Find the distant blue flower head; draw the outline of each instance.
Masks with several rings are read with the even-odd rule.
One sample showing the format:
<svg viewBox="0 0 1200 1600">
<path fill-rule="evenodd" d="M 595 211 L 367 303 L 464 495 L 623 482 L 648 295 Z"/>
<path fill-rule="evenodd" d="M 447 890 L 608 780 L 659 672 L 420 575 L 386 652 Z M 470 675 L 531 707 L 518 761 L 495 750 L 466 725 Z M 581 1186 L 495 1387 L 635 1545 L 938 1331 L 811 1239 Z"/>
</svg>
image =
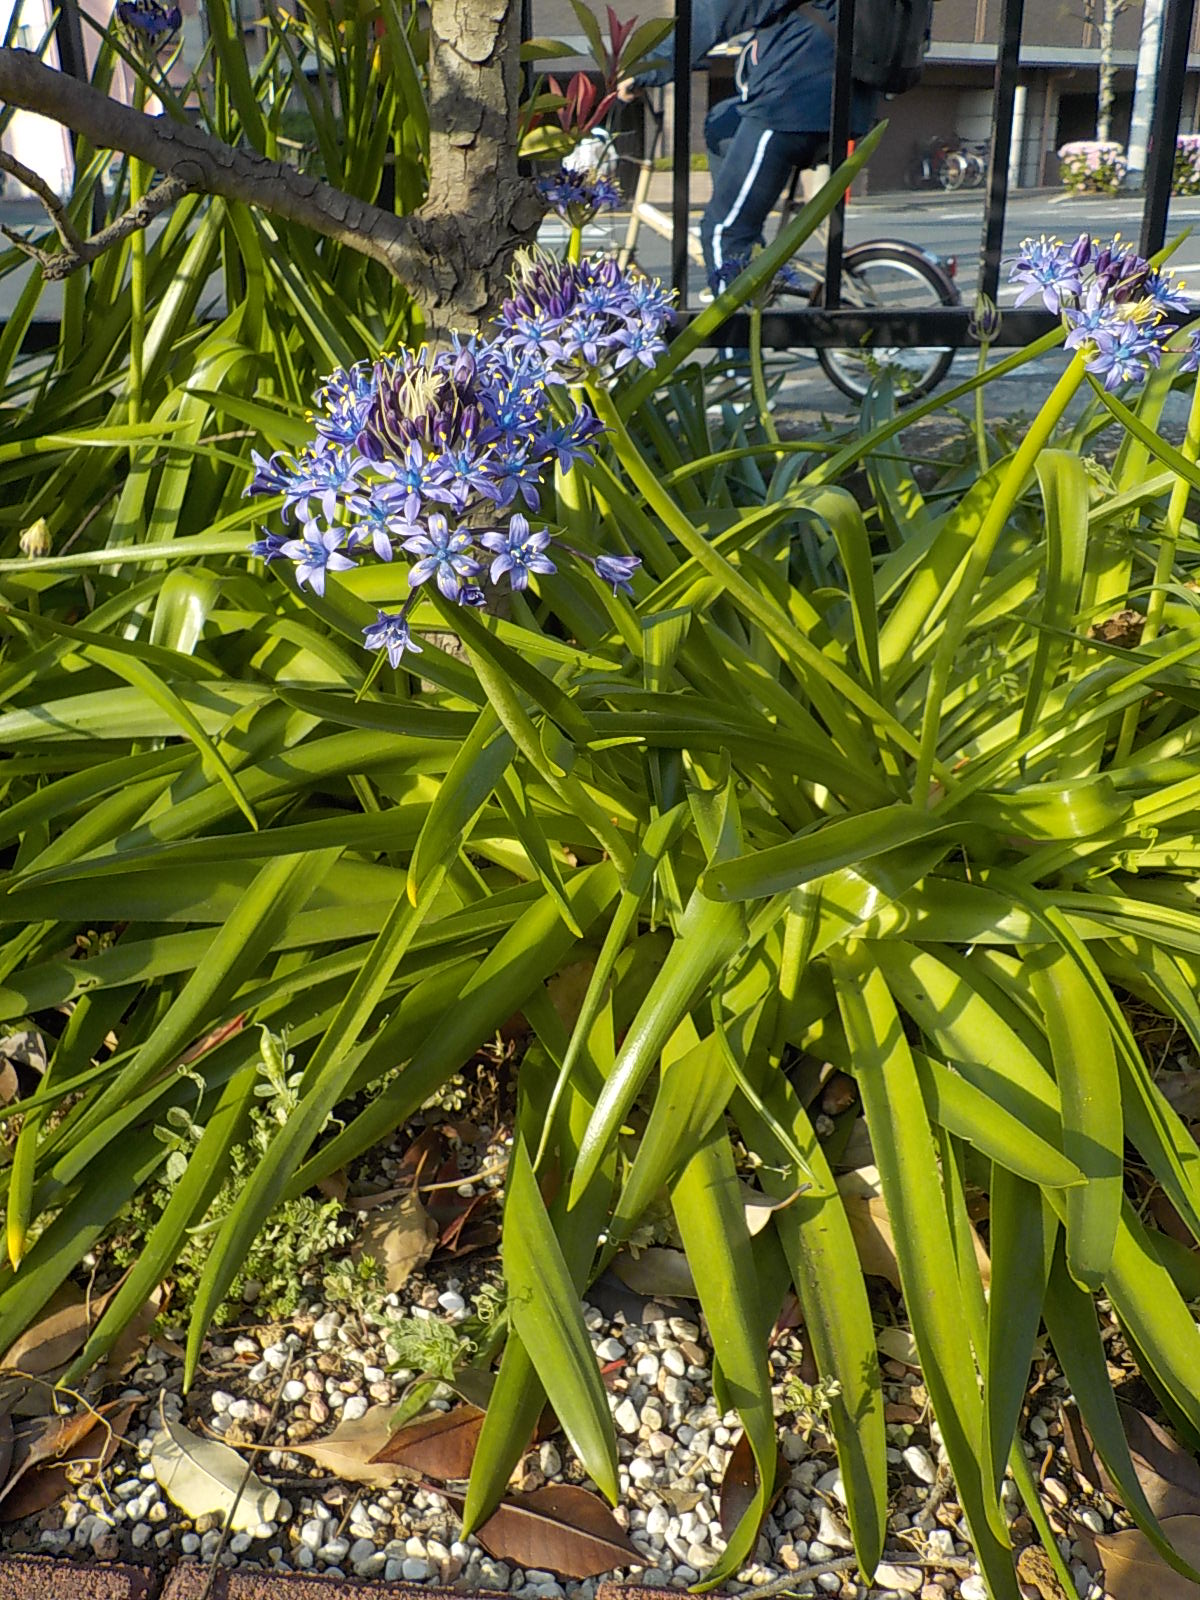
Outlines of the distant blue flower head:
<svg viewBox="0 0 1200 1600">
<path fill-rule="evenodd" d="M 311 523 L 306 526 L 304 537 L 285 541 L 278 552 L 295 562 L 297 583 L 302 587 L 306 585 L 319 596 L 324 596 L 327 571 L 349 570 L 356 564 L 341 552 L 342 534 L 340 529 L 321 530 Z"/>
<path fill-rule="evenodd" d="M 1200 371 L 1200 329 L 1195 329 L 1189 333 L 1189 340 L 1179 367 L 1180 372 L 1195 372 Z"/>
<path fill-rule="evenodd" d="M 118 0 L 115 11 L 118 20 L 135 39 L 146 42 L 156 49 L 178 32 L 182 25 L 182 12 L 178 5 L 161 3 L 161 0 Z"/>
<path fill-rule="evenodd" d="M 417 654 L 422 653 L 422 647 L 415 642 L 411 636 L 405 612 L 392 613 L 379 609 L 376 622 L 363 629 L 365 648 L 373 651 L 386 650 L 390 667 L 398 668 L 405 653 Z"/>
<path fill-rule="evenodd" d="M 478 541 L 494 555 L 490 570 L 490 580 L 494 585 L 507 573 L 513 591 L 523 591 L 527 586 L 532 574 L 553 574 L 556 570 L 554 563 L 544 553 L 550 542 L 550 534 L 544 529 L 532 530 L 526 518 L 518 512 L 511 519 L 506 531 L 485 532 Z"/>
<path fill-rule="evenodd" d="M 549 207 L 573 227 L 581 227 L 592 220 L 600 211 L 617 209 L 621 202 L 620 191 L 612 182 L 593 173 L 575 171 L 563 166 L 554 175 L 538 179 L 538 187 Z"/>
<path fill-rule="evenodd" d="M 621 269 L 613 258 L 588 258 L 576 263 L 560 261 L 536 250 L 519 255 L 513 276 L 514 294 L 504 302 L 498 319 L 502 338 L 514 352 L 542 361 L 549 380 L 568 382 L 613 370 L 624 346 L 623 336 L 633 327 L 644 328 L 646 340 L 658 340 L 674 314 L 669 296 L 658 287 L 652 288 L 638 268 Z"/>
<path fill-rule="evenodd" d="M 1102 379 L 1107 390 L 1138 380 L 1159 363 L 1164 348 L 1179 319 L 1192 309 L 1181 285 L 1169 271 L 1157 271 L 1131 247 L 1116 239 L 1103 245 L 1082 233 L 1069 248 L 1056 239 L 1026 239 L 1013 265 L 1009 278 L 1022 286 L 1017 305 L 1040 294 L 1046 307 L 1061 314 L 1067 326 L 1066 346 L 1082 353 L 1087 371 Z"/>
</svg>

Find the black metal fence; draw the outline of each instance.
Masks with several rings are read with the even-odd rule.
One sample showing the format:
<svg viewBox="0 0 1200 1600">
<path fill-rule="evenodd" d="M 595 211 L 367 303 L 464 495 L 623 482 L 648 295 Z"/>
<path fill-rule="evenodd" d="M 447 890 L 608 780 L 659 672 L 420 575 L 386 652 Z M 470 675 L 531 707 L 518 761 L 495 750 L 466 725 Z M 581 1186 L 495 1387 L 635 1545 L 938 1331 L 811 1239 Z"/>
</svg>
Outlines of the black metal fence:
<svg viewBox="0 0 1200 1600">
<path fill-rule="evenodd" d="M 796 345 L 857 347 L 869 341 L 892 346 L 963 346 L 972 344 L 972 306 L 861 310 L 842 307 L 840 294 L 844 236 L 844 199 L 831 214 L 827 239 L 823 304 L 790 311 L 767 311 L 763 318 L 763 342 L 778 349 Z M 1144 198 L 1139 248 L 1144 257 L 1154 254 L 1165 242 L 1194 0 L 1165 0 L 1159 47 L 1156 94 L 1144 179 Z M 979 291 L 994 302 L 998 298 L 1008 193 L 1008 177 L 1025 0 L 1003 0 L 994 79 L 994 109 L 985 190 Z M 687 235 L 690 207 L 690 130 L 692 125 L 691 0 L 676 0 L 672 274 L 684 317 L 689 316 Z M 830 121 L 830 166 L 835 169 L 846 157 L 849 141 L 854 0 L 839 0 L 835 72 Z M 993 344 L 1019 348 L 1058 326 L 1059 319 L 1046 310 L 1006 310 Z M 733 318 L 721 328 L 721 343 L 745 343 L 747 318 Z"/>
</svg>

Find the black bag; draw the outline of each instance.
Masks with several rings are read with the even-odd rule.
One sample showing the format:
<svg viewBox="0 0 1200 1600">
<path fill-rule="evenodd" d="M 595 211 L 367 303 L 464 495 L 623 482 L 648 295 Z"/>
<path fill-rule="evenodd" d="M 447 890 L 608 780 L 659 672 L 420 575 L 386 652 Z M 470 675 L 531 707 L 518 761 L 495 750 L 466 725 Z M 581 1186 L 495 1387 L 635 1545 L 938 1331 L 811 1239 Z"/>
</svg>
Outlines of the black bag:
<svg viewBox="0 0 1200 1600">
<path fill-rule="evenodd" d="M 852 77 L 855 82 L 888 95 L 899 95 L 915 87 L 920 80 L 930 37 L 933 0 L 856 0 L 854 11 Z M 824 31 L 832 32 L 834 24 L 827 14 L 813 7 L 802 6 Z"/>
</svg>

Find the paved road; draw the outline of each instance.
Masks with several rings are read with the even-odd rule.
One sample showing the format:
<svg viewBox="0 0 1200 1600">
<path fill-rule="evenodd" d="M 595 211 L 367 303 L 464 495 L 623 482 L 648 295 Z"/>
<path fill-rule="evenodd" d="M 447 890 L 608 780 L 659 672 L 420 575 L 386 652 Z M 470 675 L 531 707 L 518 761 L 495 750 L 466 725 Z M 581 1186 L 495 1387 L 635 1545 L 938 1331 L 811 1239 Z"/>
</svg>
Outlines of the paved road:
<svg viewBox="0 0 1200 1600">
<path fill-rule="evenodd" d="M 901 193 L 854 199 L 847 211 L 848 242 L 901 237 L 957 261 L 957 280 L 967 303 L 973 299 L 978 280 L 983 207 L 981 191 L 961 193 Z M 1013 254 L 1024 236 L 1046 232 L 1071 237 L 1083 230 L 1105 238 L 1117 234 L 1137 240 L 1142 206 L 1138 196 L 1109 199 L 1069 197 L 1058 191 L 1014 196 L 1007 211 L 1005 253 Z M 812 356 L 797 350 L 783 359 L 789 374 L 783 401 L 803 414 L 845 416 L 853 409 L 827 382 Z M 1009 416 L 1036 408 L 1061 371 L 1061 357 L 1051 357 L 1022 370 L 1021 376 L 989 386 L 986 403 L 990 415 Z M 647 270 L 666 277 L 669 272 L 669 245 L 646 227 L 637 245 L 639 258 Z M 42 226 L 40 209 L 31 203 L 0 199 L 0 222 L 32 232 Z M 1171 207 L 1168 238 L 1174 238 L 1200 223 L 1200 198 L 1177 199 Z M 1200 239 L 1186 237 L 1172 263 L 1200 294 Z M 0 321 L 10 312 L 27 274 L 23 269 L 0 280 Z M 58 285 L 47 285 L 37 315 L 50 319 L 57 317 L 61 292 Z M 623 242 L 626 218 L 618 216 L 594 242 Z M 975 353 L 967 352 L 956 358 L 950 382 L 974 371 Z M 703 287 L 701 271 L 695 268 L 689 290 L 694 302 Z M 547 244 L 556 243 L 554 221 L 544 230 Z M 214 302 L 220 294 L 220 279 L 211 280 Z M 1003 290 L 1000 303 L 1011 302 L 1012 291 Z"/>
</svg>

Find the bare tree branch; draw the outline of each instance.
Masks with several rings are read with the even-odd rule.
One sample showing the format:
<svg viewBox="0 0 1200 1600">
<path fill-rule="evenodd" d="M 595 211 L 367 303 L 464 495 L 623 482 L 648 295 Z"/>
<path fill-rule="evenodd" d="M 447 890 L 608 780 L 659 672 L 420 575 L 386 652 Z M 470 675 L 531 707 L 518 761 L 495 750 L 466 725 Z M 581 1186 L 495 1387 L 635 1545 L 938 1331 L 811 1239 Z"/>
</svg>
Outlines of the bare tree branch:
<svg viewBox="0 0 1200 1600">
<path fill-rule="evenodd" d="M 70 219 L 63 201 L 40 175 L 6 152 L 0 149 L 0 170 L 6 171 L 34 193 L 43 204 L 66 252 L 81 252 L 84 246 Z M 41 256 L 39 252 L 27 248 L 24 239 L 5 226 L 2 232 L 27 253 Z"/>
<path fill-rule="evenodd" d="M 111 223 L 85 240 L 77 233 L 62 201 L 40 176 L 6 152 L 0 150 L 0 170 L 8 171 L 36 194 L 45 207 L 64 248 L 52 252 L 33 243 L 10 227 L 0 224 L 0 230 L 18 249 L 38 262 L 44 276 L 49 280 L 64 279 L 133 233 L 147 227 L 156 216 L 173 205 L 189 191 L 189 185 L 183 180 L 172 176 L 155 186 Z"/>
<path fill-rule="evenodd" d="M 470 217 L 450 217 L 443 210 L 427 216 L 398 216 L 252 151 L 236 149 L 195 127 L 140 113 L 80 81 L 50 67 L 29 51 L 0 47 L 0 102 L 47 116 L 88 139 L 93 145 L 130 154 L 177 181 L 182 190 L 197 190 L 245 204 L 306 227 L 382 263 L 408 289 L 437 326 L 440 309 L 454 298 L 458 276 L 451 263 L 478 226 Z M 518 227 L 527 232 L 525 216 Z"/>
</svg>

